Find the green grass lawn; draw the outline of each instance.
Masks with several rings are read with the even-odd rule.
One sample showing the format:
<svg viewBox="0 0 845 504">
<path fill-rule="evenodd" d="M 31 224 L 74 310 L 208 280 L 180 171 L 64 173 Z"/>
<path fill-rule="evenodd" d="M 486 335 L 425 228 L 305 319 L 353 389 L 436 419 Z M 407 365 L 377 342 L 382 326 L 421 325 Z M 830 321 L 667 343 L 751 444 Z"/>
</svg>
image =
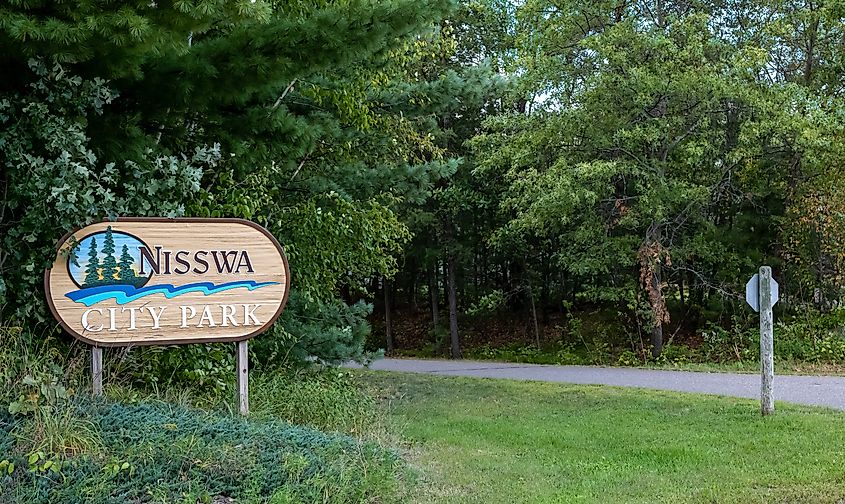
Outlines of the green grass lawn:
<svg viewBox="0 0 845 504">
<path fill-rule="evenodd" d="M 774 503 L 841 502 L 845 497 L 845 414 L 829 410 L 780 404 L 774 417 L 761 418 L 755 401 L 708 396 L 602 387 L 374 372 L 362 372 L 363 379 L 375 388 L 387 404 L 392 421 L 408 443 L 408 455 L 421 474 L 422 481 L 415 493 L 415 502 L 482 503 L 539 502 L 584 503 L 750 503 Z"/>
</svg>

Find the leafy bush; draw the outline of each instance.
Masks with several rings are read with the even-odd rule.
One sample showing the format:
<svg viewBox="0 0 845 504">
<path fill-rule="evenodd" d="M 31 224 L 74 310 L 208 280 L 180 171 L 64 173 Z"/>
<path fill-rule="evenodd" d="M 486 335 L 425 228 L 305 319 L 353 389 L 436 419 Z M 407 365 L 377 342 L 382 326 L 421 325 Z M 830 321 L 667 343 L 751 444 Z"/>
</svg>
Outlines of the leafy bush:
<svg viewBox="0 0 845 504">
<path fill-rule="evenodd" d="M 65 348 L 48 337 L 37 345 L 35 336 L 18 328 L 2 328 L 0 357 L 6 365 L 0 369 L 0 503 L 29 503 L 210 502 L 217 496 L 231 497 L 240 502 L 389 502 L 398 498 L 405 469 L 399 457 L 373 443 L 365 443 L 343 435 L 331 435 L 281 422 L 279 418 L 328 430 L 343 431 L 372 438 L 384 431 L 374 401 L 353 380 L 349 373 L 328 369 L 320 371 L 272 369 L 254 373 L 251 387 L 252 417 L 249 421 L 224 411 L 233 408 L 234 380 L 231 366 L 223 386 L 176 372 L 164 388 L 142 380 L 142 359 L 148 359 L 150 378 L 166 375 L 162 366 L 178 370 L 178 355 L 167 350 L 131 352 L 129 357 L 110 350 L 115 372 L 106 380 L 106 391 L 130 403 L 91 402 L 77 390 L 87 386 L 87 349 L 75 344 Z M 149 400 L 151 388 L 169 399 L 182 399 L 175 404 Z M 217 413 L 195 410 L 186 404 L 201 404 L 217 409 Z M 122 357 L 131 378 L 122 379 L 118 364 Z M 187 373 L 203 360 L 200 356 L 186 362 Z"/>
<path fill-rule="evenodd" d="M 466 349 L 465 354 L 468 358 L 475 359 L 538 364 L 577 365 L 590 364 L 595 356 L 586 348 L 578 348 L 574 344 L 566 342 L 559 342 L 552 346 L 537 349 L 536 345 L 517 343 L 496 347 L 486 345 L 476 348 Z"/>
<path fill-rule="evenodd" d="M 534 346 L 521 343 L 517 343 L 498 347 L 493 347 L 489 345 L 484 345 L 477 348 L 465 349 L 464 354 L 467 358 L 511 362 L 542 364 L 557 364 L 554 353 L 545 351 Z"/>
<path fill-rule="evenodd" d="M 703 360 L 710 362 L 735 362 L 759 359 L 759 330 L 754 328 L 746 327 L 736 321 L 730 329 L 726 329 L 718 325 L 710 323 L 702 333 L 703 342 L 701 350 Z"/>
<path fill-rule="evenodd" d="M 790 360 L 830 363 L 845 362 L 845 309 L 840 308 L 829 313 L 807 312 L 802 316 L 787 322 L 778 323 L 775 329 L 775 353 L 777 357 Z"/>
<path fill-rule="evenodd" d="M 31 81 L 25 93 L 8 93 L 0 96 L 0 125 L 4 130 L 0 143 L 0 185 L 4 196 L 0 203 L 0 315 L 13 316 L 34 328 L 36 323 L 46 321 L 43 296 L 33 294 L 41 292 L 42 272 L 54 259 L 56 241 L 66 232 L 92 222 L 119 215 L 138 215 L 177 216 L 183 214 L 185 200 L 198 190 L 203 166 L 215 166 L 220 157 L 218 147 L 196 146 L 183 154 L 163 151 L 152 141 L 136 152 L 126 152 L 127 158 L 119 161 L 99 159 L 91 147 L 87 127 L 89 118 L 96 117 L 118 97 L 103 79 L 84 80 L 72 75 L 59 65 L 48 67 L 42 61 L 31 60 Z"/>
<path fill-rule="evenodd" d="M 482 296 L 466 310 L 466 314 L 472 316 L 483 316 L 491 314 L 500 309 L 505 303 L 505 297 L 503 292 L 498 289 Z"/>
<path fill-rule="evenodd" d="M 203 396 L 212 397 L 219 396 L 229 389 L 234 379 L 235 359 L 235 344 L 197 344 L 165 347 L 161 346 L 138 347 L 119 352 L 108 359 L 108 367 L 113 370 L 113 374 L 147 390 L 160 390 L 172 387 L 193 389 Z"/>
</svg>

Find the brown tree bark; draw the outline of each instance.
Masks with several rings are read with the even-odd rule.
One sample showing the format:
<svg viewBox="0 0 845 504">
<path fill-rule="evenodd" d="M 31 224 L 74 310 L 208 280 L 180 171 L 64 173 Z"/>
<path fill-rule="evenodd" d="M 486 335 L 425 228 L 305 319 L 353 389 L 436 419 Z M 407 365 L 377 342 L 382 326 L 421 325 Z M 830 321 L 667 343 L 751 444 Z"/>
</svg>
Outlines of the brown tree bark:
<svg viewBox="0 0 845 504">
<path fill-rule="evenodd" d="M 391 298 L 392 282 L 385 278 L 383 282 L 385 318 L 386 336 L 386 346 L 387 353 L 392 353 L 394 350 L 394 341 L 392 327 Z"/>
<path fill-rule="evenodd" d="M 532 285 L 529 274 L 527 282 L 527 287 L 531 310 L 533 322 L 533 327 L 535 342 L 538 350 L 540 349 L 541 345 L 540 337 L 539 333 L 538 320 Z"/>
<path fill-rule="evenodd" d="M 416 260 L 411 260 L 409 267 L 409 285 L 407 295 L 408 304 L 413 314 L 416 313 L 419 307 L 418 305 L 417 292 L 418 288 L 419 270 Z"/>
<path fill-rule="evenodd" d="M 435 264 L 432 269 L 429 281 L 430 283 L 430 298 L 432 317 L 432 328 L 435 332 L 439 326 L 439 285 L 437 273 L 437 265 Z"/>
<path fill-rule="evenodd" d="M 456 281 L 456 260 L 453 252 L 450 249 L 447 253 L 447 275 L 450 327 L 451 349 L 450 354 L 452 359 L 458 359 L 462 358 L 458 331 Z"/>
<path fill-rule="evenodd" d="M 659 321 L 654 321 L 651 334 L 652 354 L 654 358 L 658 358 L 661 354 L 663 349 L 663 323 Z M 660 267 L 657 266 L 652 277 L 652 288 L 659 293 L 661 286 L 661 276 Z"/>
</svg>

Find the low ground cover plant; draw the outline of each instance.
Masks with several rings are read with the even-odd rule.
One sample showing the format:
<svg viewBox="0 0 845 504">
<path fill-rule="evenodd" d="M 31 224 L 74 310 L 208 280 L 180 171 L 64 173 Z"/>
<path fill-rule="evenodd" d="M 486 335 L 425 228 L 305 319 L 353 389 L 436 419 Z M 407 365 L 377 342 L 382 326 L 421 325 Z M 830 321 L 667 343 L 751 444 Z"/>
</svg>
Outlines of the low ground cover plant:
<svg viewBox="0 0 845 504">
<path fill-rule="evenodd" d="M 95 440 L 90 448 L 76 454 L 20 450 L 28 444 L 20 435 L 27 430 L 26 419 L 4 413 L 0 419 L 0 447 L 5 465 L 0 490 L 0 501 L 12 504 L 76 504 L 82 501 L 93 504 L 136 502 L 208 502 L 228 498 L 240 503 L 343 502 L 390 502 L 398 499 L 405 466 L 398 454 L 375 444 L 339 434 L 330 434 L 272 419 L 249 420 L 223 413 L 209 412 L 161 402 L 148 402 L 130 405 L 107 401 L 79 400 L 65 404 L 79 420 L 89 425 L 89 433 Z"/>
</svg>

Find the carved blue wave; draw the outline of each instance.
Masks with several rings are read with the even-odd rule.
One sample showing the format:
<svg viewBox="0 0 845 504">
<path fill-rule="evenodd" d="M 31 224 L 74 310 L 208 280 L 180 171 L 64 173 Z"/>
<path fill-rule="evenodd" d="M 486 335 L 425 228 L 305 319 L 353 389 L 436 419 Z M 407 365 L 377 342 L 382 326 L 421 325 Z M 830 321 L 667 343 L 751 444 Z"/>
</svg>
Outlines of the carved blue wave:
<svg viewBox="0 0 845 504">
<path fill-rule="evenodd" d="M 239 288 L 245 288 L 250 291 L 271 285 L 275 285 L 279 282 L 257 282 L 251 281 L 237 281 L 216 285 L 210 282 L 199 282 L 182 285 L 177 287 L 171 284 L 162 284 L 138 288 L 130 285 L 110 285 L 85 288 L 70 292 L 64 295 L 73 301 L 90 306 L 113 297 L 119 306 L 153 294 L 164 294 L 168 299 L 192 292 L 202 292 L 205 296 Z"/>
</svg>

